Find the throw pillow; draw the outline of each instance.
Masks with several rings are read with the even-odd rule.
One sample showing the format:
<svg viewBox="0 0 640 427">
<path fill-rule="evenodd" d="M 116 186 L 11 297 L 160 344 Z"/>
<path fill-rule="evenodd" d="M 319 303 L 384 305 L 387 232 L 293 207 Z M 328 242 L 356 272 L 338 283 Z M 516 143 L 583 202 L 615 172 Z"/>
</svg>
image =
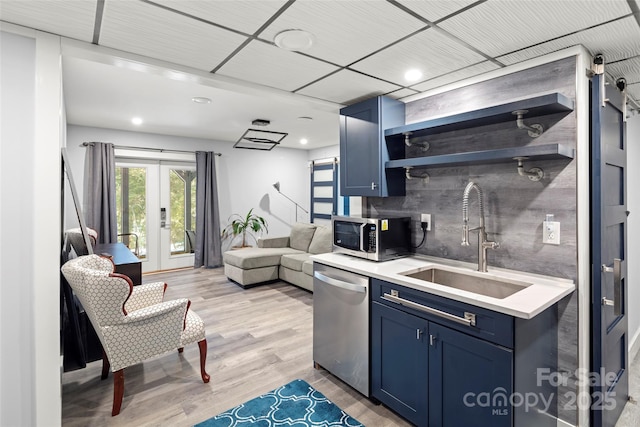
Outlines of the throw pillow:
<svg viewBox="0 0 640 427">
<path fill-rule="evenodd" d="M 332 252 L 332 231 L 326 227 L 322 227 L 318 226 L 313 236 L 313 238 L 309 246 L 308 252 L 312 254 L 318 254 Z"/>
<path fill-rule="evenodd" d="M 307 252 L 316 228 L 314 225 L 307 224 L 301 223 L 297 223 L 293 225 L 290 236 L 290 247 L 302 251 Z"/>
</svg>

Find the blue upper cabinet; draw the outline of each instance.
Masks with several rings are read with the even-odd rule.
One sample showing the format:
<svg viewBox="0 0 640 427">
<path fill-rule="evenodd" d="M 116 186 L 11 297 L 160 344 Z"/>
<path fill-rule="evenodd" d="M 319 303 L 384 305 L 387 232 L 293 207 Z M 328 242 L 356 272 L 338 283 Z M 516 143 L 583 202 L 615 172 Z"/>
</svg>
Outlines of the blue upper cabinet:
<svg viewBox="0 0 640 427">
<path fill-rule="evenodd" d="M 380 96 L 340 109 L 340 192 L 342 196 L 369 196 L 374 197 L 405 196 L 405 175 L 402 169 L 392 169 L 385 171 L 385 163 L 390 160 L 404 157 L 404 147 L 400 146 L 387 147 L 384 136 L 384 130 L 405 124 L 405 105 L 401 102 L 384 96 Z"/>
</svg>

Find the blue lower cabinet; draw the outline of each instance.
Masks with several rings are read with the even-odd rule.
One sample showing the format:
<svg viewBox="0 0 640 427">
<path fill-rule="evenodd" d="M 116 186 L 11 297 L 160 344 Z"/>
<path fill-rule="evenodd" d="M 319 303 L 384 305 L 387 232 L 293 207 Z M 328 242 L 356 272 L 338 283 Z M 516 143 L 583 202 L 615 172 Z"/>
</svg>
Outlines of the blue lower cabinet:
<svg viewBox="0 0 640 427">
<path fill-rule="evenodd" d="M 374 302 L 372 306 L 372 314 L 371 361 L 372 371 L 371 380 L 372 396 L 411 422 L 417 425 L 425 425 L 428 418 L 429 400 L 428 373 L 429 352 L 428 333 L 429 322 L 423 319 L 390 307 Z"/>
<path fill-rule="evenodd" d="M 513 415 L 509 401 L 512 395 L 513 354 L 510 350 L 434 323 L 429 323 L 429 375 L 428 379 L 429 397 L 429 410 L 428 425 L 432 427 L 487 426 L 495 427 L 512 426 Z M 424 421 L 419 425 L 427 425 Z"/>
<path fill-rule="evenodd" d="M 509 401 L 513 388 L 513 354 L 511 350 L 468 335 L 408 313 L 373 301 L 372 305 L 371 370 L 372 396 L 417 426 L 444 427 L 477 426 L 505 427 L 513 425 L 513 416 Z"/>
</svg>

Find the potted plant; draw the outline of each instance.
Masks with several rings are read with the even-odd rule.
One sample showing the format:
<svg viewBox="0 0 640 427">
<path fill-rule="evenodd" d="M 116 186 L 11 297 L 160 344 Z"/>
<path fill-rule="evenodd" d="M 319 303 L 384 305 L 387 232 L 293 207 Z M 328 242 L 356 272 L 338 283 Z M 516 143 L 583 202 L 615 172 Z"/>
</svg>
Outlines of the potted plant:
<svg viewBox="0 0 640 427">
<path fill-rule="evenodd" d="M 239 235 L 242 235 L 242 243 L 241 247 L 247 247 L 247 232 L 251 231 L 255 233 L 262 232 L 268 232 L 268 228 L 266 220 L 264 218 L 253 213 L 253 207 L 244 217 L 238 214 L 234 214 L 229 217 L 230 223 L 225 228 L 222 233 L 222 238 L 225 239 L 229 237 L 234 238 Z"/>
</svg>

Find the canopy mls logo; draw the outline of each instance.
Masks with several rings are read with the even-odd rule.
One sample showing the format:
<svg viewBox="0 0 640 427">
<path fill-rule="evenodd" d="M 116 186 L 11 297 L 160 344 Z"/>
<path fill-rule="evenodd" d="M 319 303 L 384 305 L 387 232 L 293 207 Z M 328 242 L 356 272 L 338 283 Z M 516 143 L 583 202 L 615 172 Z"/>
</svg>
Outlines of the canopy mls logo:
<svg viewBox="0 0 640 427">
<path fill-rule="evenodd" d="M 491 391 L 475 392 L 467 392 L 463 397 L 463 402 L 466 407 L 476 407 L 490 409 L 493 416 L 509 416 L 511 408 L 523 407 L 525 412 L 532 410 L 547 413 L 557 398 L 556 393 L 548 391 L 550 385 L 554 390 L 559 386 L 566 387 L 576 385 L 593 387 L 604 386 L 608 389 L 617 379 L 617 375 L 612 372 L 605 372 L 603 368 L 598 372 L 590 372 L 585 369 L 578 369 L 574 373 L 568 372 L 553 372 L 548 368 L 537 368 L 536 373 L 536 386 L 544 389 L 540 392 L 530 391 L 522 393 L 517 392 L 509 394 L 505 388 L 497 387 Z M 582 392 L 568 391 L 563 394 L 565 402 L 562 407 L 566 410 L 572 410 L 586 408 L 597 410 L 610 410 L 616 408 L 615 392 Z M 574 374 L 576 379 L 571 380 Z"/>
<path fill-rule="evenodd" d="M 511 407 L 524 407 L 526 412 L 532 409 L 542 412 L 548 412 L 555 396 L 553 393 L 547 396 L 543 393 L 528 392 L 526 393 L 514 393 L 508 394 L 506 388 L 498 387 L 489 392 L 479 392 L 481 393 L 469 392 L 463 396 L 463 403 L 468 407 L 472 407 L 491 408 L 491 414 L 498 416 L 508 416 Z"/>
</svg>

